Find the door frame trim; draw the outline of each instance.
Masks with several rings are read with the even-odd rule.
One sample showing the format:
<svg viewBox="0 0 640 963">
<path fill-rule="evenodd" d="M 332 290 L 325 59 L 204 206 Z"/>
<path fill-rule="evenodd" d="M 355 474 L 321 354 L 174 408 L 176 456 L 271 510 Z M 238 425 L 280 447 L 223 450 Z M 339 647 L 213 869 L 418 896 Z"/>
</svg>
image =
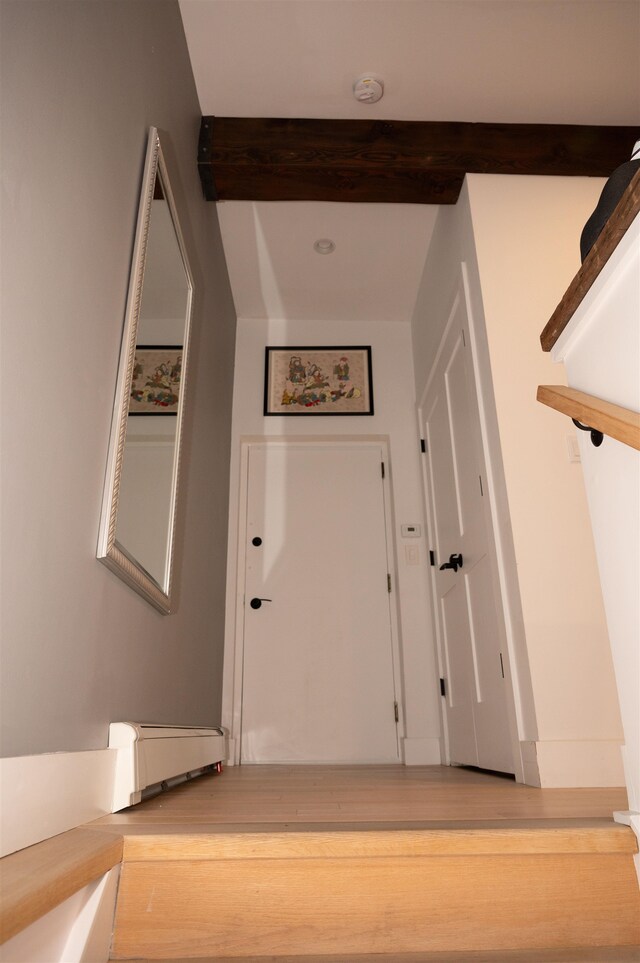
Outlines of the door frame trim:
<svg viewBox="0 0 640 963">
<path fill-rule="evenodd" d="M 247 546 L 247 520 L 249 473 L 249 453 L 252 448 L 285 447 L 322 447 L 381 448 L 386 469 L 382 482 L 387 557 L 393 588 L 389 598 L 393 680 L 399 712 L 397 731 L 399 764 L 404 763 L 404 742 L 406 735 L 403 674 L 400 638 L 400 622 L 398 604 L 398 567 L 392 496 L 392 470 L 388 436 L 373 435 L 302 435 L 294 437 L 285 435 L 259 436 L 244 436 L 240 438 L 240 460 L 235 589 L 234 627 L 230 642 L 225 648 L 224 659 L 232 664 L 233 670 L 224 672 L 223 691 L 223 706 L 228 707 L 222 722 L 228 735 L 228 765 L 239 765 L 242 724 L 242 694 L 244 651 L 245 581 Z"/>
<path fill-rule="evenodd" d="M 472 365 L 471 391 L 476 404 L 480 428 L 480 443 L 477 448 L 480 469 L 486 481 L 488 500 L 485 510 L 489 539 L 489 552 L 494 584 L 500 602 L 501 620 L 504 634 L 503 645 L 506 705 L 514 769 L 516 781 L 537 784 L 523 758 L 518 709 L 518 694 L 516 688 L 517 666 L 517 648 L 514 643 L 512 601 L 508 588 L 509 581 L 506 577 L 506 561 L 501 542 L 504 535 L 498 514 L 496 491 L 496 472 L 500 471 L 489 441 L 489 416 L 482 387 L 485 380 L 478 351 L 479 325 L 483 325 L 483 319 L 478 320 L 473 309 L 468 267 L 466 261 L 461 261 L 456 285 L 452 292 L 449 312 L 425 386 L 417 405 L 418 432 L 422 438 L 426 400 L 444 349 L 444 344 L 453 324 L 458 298 L 463 301 L 467 315 L 470 357 Z M 436 659 L 441 677 L 443 662 L 442 642 L 434 570 L 430 569 L 428 587 L 431 603 L 433 635 Z M 430 543 L 433 544 L 432 492 L 425 458 L 422 458 L 422 469 L 427 527 Z M 445 709 L 441 698 L 439 707 L 442 729 L 441 744 L 443 759 L 449 764 L 450 760 Z"/>
</svg>

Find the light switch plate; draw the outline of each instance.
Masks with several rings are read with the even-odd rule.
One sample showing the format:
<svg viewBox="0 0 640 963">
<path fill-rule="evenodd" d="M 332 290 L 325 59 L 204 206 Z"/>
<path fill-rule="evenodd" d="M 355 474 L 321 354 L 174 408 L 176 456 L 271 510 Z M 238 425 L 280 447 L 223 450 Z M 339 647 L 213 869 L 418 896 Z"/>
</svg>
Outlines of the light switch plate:
<svg viewBox="0 0 640 963">
<path fill-rule="evenodd" d="M 569 463 L 577 463 L 581 462 L 580 450 L 578 440 L 576 434 L 567 434 L 566 439 Z"/>
<path fill-rule="evenodd" d="M 405 551 L 406 563 L 409 565 L 419 565 L 420 560 L 419 549 L 419 545 L 405 545 Z"/>
</svg>

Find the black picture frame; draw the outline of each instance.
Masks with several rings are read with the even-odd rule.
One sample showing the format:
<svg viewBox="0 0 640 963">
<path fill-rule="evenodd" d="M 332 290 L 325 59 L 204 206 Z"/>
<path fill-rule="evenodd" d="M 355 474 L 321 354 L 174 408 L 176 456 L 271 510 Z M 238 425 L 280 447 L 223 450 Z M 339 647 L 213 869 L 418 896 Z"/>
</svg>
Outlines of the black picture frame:
<svg viewBox="0 0 640 963">
<path fill-rule="evenodd" d="M 374 411 L 371 346 L 267 346 L 265 350 L 264 404 L 263 410 L 264 416 L 372 416 Z"/>
</svg>

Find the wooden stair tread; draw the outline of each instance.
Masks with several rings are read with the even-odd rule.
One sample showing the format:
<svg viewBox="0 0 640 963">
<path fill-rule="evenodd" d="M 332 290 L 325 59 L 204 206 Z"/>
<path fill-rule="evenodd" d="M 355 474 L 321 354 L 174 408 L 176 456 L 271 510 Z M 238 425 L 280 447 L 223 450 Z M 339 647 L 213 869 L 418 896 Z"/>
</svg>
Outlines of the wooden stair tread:
<svg viewBox="0 0 640 963">
<path fill-rule="evenodd" d="M 624 789 L 539 790 L 481 773 L 437 768 L 349 767 L 239 767 L 214 783 L 203 780 L 93 824 L 105 832 L 121 832 L 125 840 L 112 959 L 268 963 L 501 963 L 628 963 L 640 941 L 640 898 L 633 859 L 638 844 L 630 828 L 613 823 L 610 812 L 627 807 Z M 598 945 L 617 949 L 591 952 Z"/>
<path fill-rule="evenodd" d="M 112 955 L 114 959 L 170 958 L 178 954 L 223 959 L 261 954 L 265 959 L 297 959 L 309 963 L 313 954 L 344 963 L 348 960 L 387 959 L 427 960 L 465 959 L 464 953 L 484 951 L 493 962 L 499 949 L 509 949 L 511 955 L 543 945 L 546 949 L 604 945 L 635 946 L 640 942 L 640 897 L 632 856 L 638 845 L 629 827 L 613 825 L 577 829 L 499 830 L 257 834 L 135 836 L 126 838 Z"/>
<path fill-rule="evenodd" d="M 581 947 L 551 949 L 473 951 L 460 953 L 456 952 L 438 952 L 390 954 L 378 954 L 290 956 L 212 957 L 189 958 L 185 957 L 158 960 L 132 959 L 126 963 L 637 963 L 640 958 L 640 945 L 635 946 Z"/>
<path fill-rule="evenodd" d="M 2 887 L 0 893 L 0 942 L 4 942 L 53 909 L 84 886 L 98 878 L 121 862 L 123 850 L 122 836 L 106 835 L 99 831 L 81 828 L 66 832 L 4 857 L 1 862 Z"/>
<path fill-rule="evenodd" d="M 604 824 L 561 827 L 529 827 L 414 829 L 335 831 L 235 833 L 171 833 L 128 835 L 124 838 L 124 862 L 141 861 L 247 859 L 301 859 L 324 858 L 343 859 L 356 858 L 473 855 L 598 853 L 637 853 L 637 839 L 629 828 L 610 821 Z"/>
<path fill-rule="evenodd" d="M 148 822 L 112 822 L 110 817 L 102 817 L 89 825 L 97 830 L 122 836 L 171 835 L 225 835 L 231 833 L 247 833 L 262 834 L 285 833 L 392 831 L 413 830 L 462 830 L 545 829 L 560 828 L 565 829 L 600 828 L 612 826 L 611 815 L 574 818 L 546 818 L 431 820 L 380 821 L 358 822 L 351 821 L 329 822 L 289 822 L 285 821 L 261 822 L 236 822 L 222 823 L 199 820 L 181 823 L 168 821 Z"/>
</svg>

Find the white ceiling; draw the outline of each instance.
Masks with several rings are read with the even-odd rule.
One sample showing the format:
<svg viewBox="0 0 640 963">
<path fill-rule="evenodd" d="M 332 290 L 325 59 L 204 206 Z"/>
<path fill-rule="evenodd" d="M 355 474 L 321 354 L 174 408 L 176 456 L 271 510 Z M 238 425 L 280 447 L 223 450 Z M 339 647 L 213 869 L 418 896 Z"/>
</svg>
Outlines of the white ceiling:
<svg viewBox="0 0 640 963">
<path fill-rule="evenodd" d="M 202 113 L 223 116 L 396 119 L 519 123 L 640 124 L 640 0 L 179 0 Z M 227 202 L 218 206 L 237 312 L 240 317 L 284 317 L 294 319 L 410 319 L 437 208 L 407 205 Z M 360 105 L 352 96 L 353 81 L 366 72 L 384 78 L 385 95 L 377 105 Z M 336 251 L 327 257 L 313 253 L 312 244 L 322 236 L 336 241 Z"/>
<path fill-rule="evenodd" d="M 272 318 L 338 320 L 360 319 L 402 321 L 410 320 L 437 211 L 437 207 L 424 205 L 352 204 L 300 202 L 226 202 L 218 205 L 221 228 L 231 283 L 239 316 L 246 318 Z M 336 246 L 334 253 L 324 255 L 314 252 L 313 242 L 321 238 L 331 238 Z"/>
</svg>

